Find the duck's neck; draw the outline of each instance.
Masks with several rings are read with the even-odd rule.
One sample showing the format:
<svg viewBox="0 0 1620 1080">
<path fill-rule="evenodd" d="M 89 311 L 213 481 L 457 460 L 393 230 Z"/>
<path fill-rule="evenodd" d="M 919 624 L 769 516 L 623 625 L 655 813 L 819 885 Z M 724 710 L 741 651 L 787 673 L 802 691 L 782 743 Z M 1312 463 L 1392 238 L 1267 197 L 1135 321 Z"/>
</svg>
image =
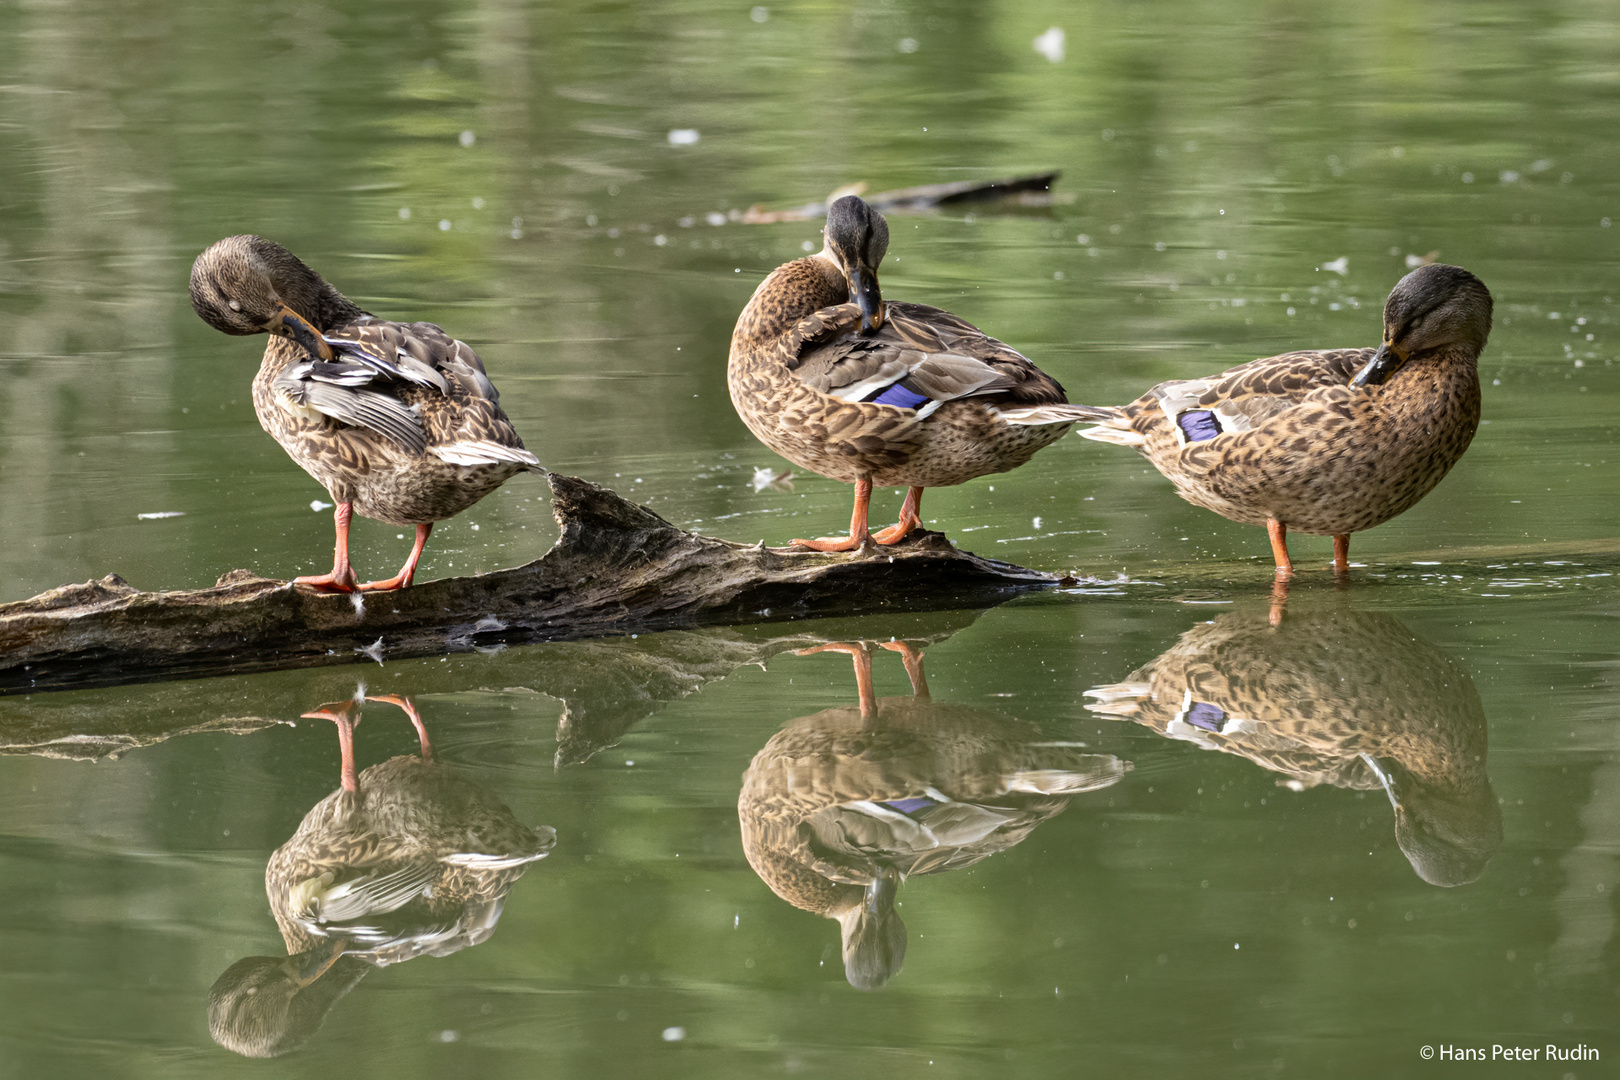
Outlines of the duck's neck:
<svg viewBox="0 0 1620 1080">
<path fill-rule="evenodd" d="M 772 271 L 756 290 L 740 316 L 734 334 L 734 344 L 757 344 L 775 340 L 806 316 L 820 309 L 849 302 L 847 281 L 841 271 L 829 260 L 820 256 L 811 256 L 787 263 Z"/>
<path fill-rule="evenodd" d="M 310 321 L 320 331 L 325 332 L 367 314 L 312 270 L 302 267 L 306 273 L 294 273 L 278 276 L 274 283 L 277 292 L 287 305 Z"/>
</svg>

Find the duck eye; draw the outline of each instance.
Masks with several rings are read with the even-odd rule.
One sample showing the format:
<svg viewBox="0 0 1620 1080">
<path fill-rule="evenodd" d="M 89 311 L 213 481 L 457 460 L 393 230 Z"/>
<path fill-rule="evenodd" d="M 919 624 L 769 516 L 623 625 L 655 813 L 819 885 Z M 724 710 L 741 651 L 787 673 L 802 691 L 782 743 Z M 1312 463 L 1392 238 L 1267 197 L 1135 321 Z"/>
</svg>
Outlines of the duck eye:
<svg viewBox="0 0 1620 1080">
<path fill-rule="evenodd" d="M 240 312 L 242 309 L 240 302 L 234 299 L 228 299 L 228 305 L 233 311 Z"/>
</svg>

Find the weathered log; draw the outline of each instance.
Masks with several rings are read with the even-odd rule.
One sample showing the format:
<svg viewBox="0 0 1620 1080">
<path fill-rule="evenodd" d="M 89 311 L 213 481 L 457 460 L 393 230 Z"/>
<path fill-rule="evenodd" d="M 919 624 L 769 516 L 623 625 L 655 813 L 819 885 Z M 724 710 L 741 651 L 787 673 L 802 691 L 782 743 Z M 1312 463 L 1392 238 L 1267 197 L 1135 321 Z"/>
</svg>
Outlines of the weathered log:
<svg viewBox="0 0 1620 1080">
<path fill-rule="evenodd" d="M 762 622 L 832 614 L 935 610 L 988 604 L 1029 589 L 1055 585 L 1060 577 L 961 552 L 942 534 L 924 531 L 893 548 L 832 554 L 741 545 L 680 530 L 649 510 L 585 480 L 552 474 L 553 508 L 562 536 L 542 558 L 518 568 L 424 583 L 396 592 L 338 596 L 234 570 L 209 589 L 142 593 L 115 576 L 59 589 L 0 607 L 0 694 L 390 658 L 435 654 L 505 641 L 574 639 L 721 623 Z"/>
</svg>

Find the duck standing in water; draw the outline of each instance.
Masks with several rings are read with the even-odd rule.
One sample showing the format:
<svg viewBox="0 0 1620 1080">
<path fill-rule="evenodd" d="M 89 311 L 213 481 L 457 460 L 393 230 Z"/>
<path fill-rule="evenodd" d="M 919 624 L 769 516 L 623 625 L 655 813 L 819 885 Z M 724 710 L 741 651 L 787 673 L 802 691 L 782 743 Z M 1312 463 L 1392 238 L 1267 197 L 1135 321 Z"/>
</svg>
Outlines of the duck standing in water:
<svg viewBox="0 0 1620 1080">
<path fill-rule="evenodd" d="M 304 470 L 326 487 L 335 503 L 336 545 L 331 573 L 294 579 L 323 591 L 390 590 L 409 586 L 434 522 L 460 513 L 520 471 L 542 472 L 537 458 L 526 449 L 499 404 L 498 393 L 473 350 L 431 323 L 400 323 L 378 319 L 358 307 L 287 250 L 258 236 L 241 235 L 218 241 L 197 258 L 190 277 L 191 304 L 202 319 L 228 335 L 271 334 L 251 395 L 261 424 Z M 353 512 L 376 520 L 415 527 L 415 543 L 405 566 L 392 578 L 360 584 L 348 560 L 348 532 Z"/>
<path fill-rule="evenodd" d="M 760 285 L 736 322 L 728 360 L 728 384 L 733 404 L 749 429 L 771 450 L 806 469 L 856 486 L 850 535 L 792 542 L 817 551 L 848 551 L 872 542 L 895 544 L 919 525 L 921 491 L 1013 469 L 1067 432 L 1069 425 L 1086 414 L 1067 405 L 1062 387 L 1019 353 L 950 313 L 924 305 L 883 301 L 876 272 L 889 244 L 886 220 L 857 196 L 845 196 L 829 208 L 823 251 L 779 266 Z M 868 507 L 873 486 L 908 486 L 898 523 L 873 534 L 868 529 Z"/>
<path fill-rule="evenodd" d="M 1477 361 L 1491 329 L 1492 296 L 1478 277 L 1459 267 L 1435 263 L 1418 268 L 1397 283 L 1385 304 L 1383 345 L 1373 348 L 1297 352 L 1255 360 L 1208 378 L 1160 383 L 1131 404 L 1119 407 L 1076 407 L 1098 425 L 1079 433 L 1088 438 L 1133 447 L 1173 483 L 1183 499 L 1235 521 L 1267 527 L 1279 578 L 1293 573 L 1285 539 L 1287 530 L 1334 537 L 1334 569 L 1347 572 L 1349 534 L 1376 526 L 1409 509 L 1430 492 L 1467 449 L 1481 419 Z"/>
</svg>

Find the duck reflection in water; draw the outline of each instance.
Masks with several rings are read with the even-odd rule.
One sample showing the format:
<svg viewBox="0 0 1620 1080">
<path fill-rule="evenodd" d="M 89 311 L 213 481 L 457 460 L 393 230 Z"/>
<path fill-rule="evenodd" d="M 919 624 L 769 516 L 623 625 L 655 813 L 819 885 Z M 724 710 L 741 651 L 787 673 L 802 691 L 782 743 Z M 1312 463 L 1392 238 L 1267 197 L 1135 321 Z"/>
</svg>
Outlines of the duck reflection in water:
<svg viewBox="0 0 1620 1080">
<path fill-rule="evenodd" d="M 411 699 L 387 695 L 365 698 L 363 686 L 351 701 L 324 705 L 305 717 L 329 719 L 337 725 L 341 751 L 341 786 L 307 813 L 294 835 L 273 854 L 266 869 L 266 891 L 289 956 L 246 957 L 220 975 L 209 993 L 210 1030 L 217 1043 L 247 1057 L 274 1057 L 296 1049 L 318 1030 L 331 1006 L 371 970 L 424 955 L 445 956 L 485 940 L 493 933 L 508 892 L 530 863 L 546 856 L 556 841 L 553 828 L 523 826 L 509 809 L 461 771 L 435 761 L 426 728 Z M 421 754 L 396 756 L 356 774 L 353 734 L 366 701 L 389 703 L 403 709 L 418 733 Z"/>
<path fill-rule="evenodd" d="M 757 753 L 744 775 L 739 807 L 744 852 L 752 868 L 777 895 L 795 906 L 840 922 L 846 980 L 857 989 L 876 990 L 900 971 L 906 950 L 906 928 L 895 908 L 897 888 L 907 876 L 960 869 L 1022 842 L 1037 825 L 1063 811 L 1073 795 L 1111 785 L 1130 767 L 1127 762 L 1046 740 L 1036 725 L 975 708 L 935 703 L 930 700 L 920 652 L 904 642 L 884 642 L 881 647 L 900 653 L 912 683 L 913 695 L 878 699 L 873 691 L 870 643 L 827 643 L 801 652 L 840 651 L 853 656 L 859 706 L 832 708 L 792 721 Z"/>
<path fill-rule="evenodd" d="M 1292 611 L 1275 627 L 1266 614 L 1234 612 L 1188 630 L 1171 649 L 1121 682 L 1087 691 L 1093 712 L 1138 723 L 1169 737 L 1245 757 L 1287 778 L 1279 782 L 1297 792 L 1323 783 L 1350 789 L 1384 789 L 1394 809 L 1396 841 L 1417 874 L 1432 885 L 1455 886 L 1477 881 L 1502 842 L 1501 812 L 1486 771 L 1487 723 L 1472 679 L 1456 664 L 1388 615 L 1338 609 L 1314 613 Z"/>
</svg>

